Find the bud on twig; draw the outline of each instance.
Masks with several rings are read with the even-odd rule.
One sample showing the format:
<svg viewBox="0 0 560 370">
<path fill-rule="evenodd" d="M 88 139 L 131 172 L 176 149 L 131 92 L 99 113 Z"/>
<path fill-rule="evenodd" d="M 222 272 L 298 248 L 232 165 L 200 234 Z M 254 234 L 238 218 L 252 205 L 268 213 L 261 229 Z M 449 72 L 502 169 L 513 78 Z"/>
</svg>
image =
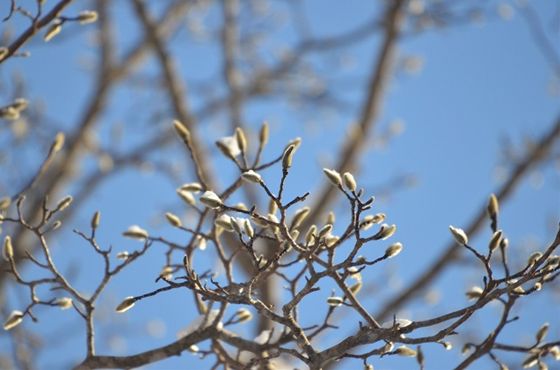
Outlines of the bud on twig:
<svg viewBox="0 0 560 370">
<path fill-rule="evenodd" d="M 282 161 L 282 165 L 284 172 L 292 166 L 293 155 L 295 151 L 296 145 L 292 144 L 288 146 L 283 155 Z"/>
<path fill-rule="evenodd" d="M 149 236 L 148 232 L 137 225 L 131 225 L 124 233 L 123 231 L 123 236 L 131 238 L 140 240 L 144 240 L 148 238 Z"/>
<path fill-rule="evenodd" d="M 450 225 L 449 228 L 454 238 L 459 244 L 466 245 L 468 242 L 468 238 L 466 234 L 463 230 L 459 228 L 455 228 L 454 226 Z"/>
<path fill-rule="evenodd" d="M 325 168 L 323 168 L 323 171 L 331 183 L 339 188 L 342 184 L 342 179 L 340 173 L 339 174 L 336 170 Z"/>
<path fill-rule="evenodd" d="M 126 297 L 116 308 L 115 311 L 119 313 L 124 313 L 135 305 L 136 299 L 132 296 L 128 296 L 130 297 Z"/>
<path fill-rule="evenodd" d="M 171 225 L 175 227 L 180 228 L 182 225 L 180 218 L 174 214 L 169 212 L 168 212 L 164 214 L 166 218 Z"/>
<path fill-rule="evenodd" d="M 98 211 L 96 211 L 92 217 L 91 222 L 91 228 L 95 230 L 99 226 L 100 222 L 100 212 Z"/>
<path fill-rule="evenodd" d="M 247 140 L 242 128 L 241 127 L 237 127 L 235 131 L 235 136 L 237 143 L 238 146 L 242 153 L 246 153 L 247 149 Z"/>
<path fill-rule="evenodd" d="M 11 237 L 10 236 L 6 236 L 4 240 L 3 249 L 3 256 L 6 261 L 10 261 L 13 260 L 14 254 L 13 246 L 11 241 Z"/>
<path fill-rule="evenodd" d="M 344 184 L 349 191 L 354 192 L 356 191 L 357 185 L 355 180 L 353 176 L 350 172 L 345 172 L 343 175 Z"/>
<path fill-rule="evenodd" d="M 3 325 L 3 329 L 7 331 L 10 330 L 21 323 L 23 319 L 23 315 L 22 311 L 14 310 L 10 315 Z"/>
<path fill-rule="evenodd" d="M 218 195 L 211 191 L 207 191 L 200 197 L 200 201 L 205 205 L 210 208 L 219 208 L 222 204 L 222 202 Z"/>
</svg>

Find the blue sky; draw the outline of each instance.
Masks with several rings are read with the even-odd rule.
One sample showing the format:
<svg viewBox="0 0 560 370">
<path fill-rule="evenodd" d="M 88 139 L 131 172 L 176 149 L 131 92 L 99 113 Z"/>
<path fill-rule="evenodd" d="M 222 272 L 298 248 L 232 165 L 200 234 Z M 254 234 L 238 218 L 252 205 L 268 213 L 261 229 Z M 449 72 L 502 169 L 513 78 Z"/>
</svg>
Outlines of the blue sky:
<svg viewBox="0 0 560 370">
<path fill-rule="evenodd" d="M 464 227 L 500 183 L 499 173 L 507 172 L 500 161 L 504 137 L 521 147 L 526 137 L 539 138 L 560 114 L 560 97 L 548 92 L 554 73 L 513 2 L 502 2 L 515 9 L 512 20 L 504 20 L 491 13 L 491 19 L 410 35 L 399 42 L 396 61 L 412 56 L 422 59 L 423 67 L 416 75 L 397 70 L 390 80 L 373 136 L 386 132 L 397 119 L 405 129 L 383 147 L 370 143 L 355 175 L 358 183 L 371 193 L 399 175 L 414 175 L 416 186 L 395 191 L 389 198 L 379 197 L 375 209 L 387 213 L 389 222 L 398 224 L 396 238 L 406 246 L 403 254 L 364 276 L 372 285 L 372 293 L 363 297 L 364 306 L 374 312 L 383 299 L 391 296 L 426 269 L 450 239 L 448 224 Z M 272 137 L 264 158 L 276 157 L 288 140 L 298 136 L 304 138 L 288 181 L 288 194 L 300 194 L 326 182 L 321 169 L 332 165 L 350 124 L 356 121 L 379 40 L 374 37 L 327 55 L 310 55 L 305 61 L 317 69 L 329 87 L 335 88 L 345 105 L 315 108 L 311 105 L 300 109 L 287 99 L 269 98 L 250 102 L 243 113 L 250 132 L 255 133 L 263 119 L 270 121 Z M 90 289 L 101 266 L 89 255 L 88 247 L 71 232 L 72 228 L 86 229 L 94 210 L 102 211 L 100 242 L 119 250 L 139 248 L 139 244 L 119 236 L 131 224 L 141 224 L 154 233 L 180 241 L 182 235 L 163 225 L 163 212 L 182 210 L 174 189 L 180 185 L 153 174 L 128 169 L 104 182 L 65 231 L 52 241 L 58 263 L 65 269 L 79 262 L 76 283 L 85 290 Z M 142 294 L 156 287 L 153 281 L 163 265 L 162 246 L 157 244 L 146 257 L 116 279 L 101 299 L 98 325 L 99 353 L 127 354 L 168 343 L 195 316 L 190 297 L 175 292 L 142 302 L 125 315 L 117 316 L 111 309 L 125 296 Z M 86 31 L 47 46 L 38 40 L 28 45 L 33 57 L 10 62 L 0 70 L 2 78 L 18 70 L 29 80 L 30 101 L 44 101 L 47 115 L 59 122 L 61 128 L 71 130 L 92 91 L 93 75 L 84 68 L 83 60 L 91 62 L 95 51 Z M 511 250 L 521 262 L 535 248 L 542 249 L 552 240 L 560 214 L 560 196 L 557 164 L 533 171 L 503 207 L 500 222 L 511 243 Z M 162 128 L 161 123 L 174 117 L 161 117 L 156 125 L 136 107 L 167 103 L 161 94 L 148 90 L 121 88 L 113 93 L 107 112 L 102 116 L 98 135 L 104 143 L 113 124 L 123 122 L 127 138 L 117 150 L 124 151 Z M 319 38 L 350 30 L 377 14 L 382 2 L 318 0 L 302 2 L 312 36 Z M 170 47 L 189 87 L 211 78 L 219 78 L 220 50 L 180 32 Z M 432 307 L 418 299 L 401 314 L 416 320 L 467 304 L 463 293 L 471 284 L 480 284 L 480 269 L 452 267 L 438 281 L 435 287 L 441 302 Z M 560 297 L 540 294 L 533 301 L 524 303 L 521 320 L 510 327 L 512 341 L 524 341 L 545 321 L 552 321 L 550 338 L 560 337 L 560 327 L 553 308 Z M 37 311 L 41 322 L 25 324 L 42 333 L 56 333 L 59 320 L 78 332 L 83 329 L 76 314 L 71 320 L 67 312 Z M 124 51 L 138 36 L 138 27 L 126 2 L 118 1 L 114 10 L 118 17 L 119 43 Z M 295 42 L 294 26 L 280 23 L 259 51 L 274 61 L 279 50 Z M 558 28 L 550 32 L 553 15 L 560 16 L 558 2 L 538 0 L 530 2 L 541 18 L 557 54 L 560 46 Z M 62 361 L 55 351 L 45 351 L 40 363 L 60 367 L 80 357 L 84 341 L 70 340 L 60 345 L 69 356 Z M 231 131 L 226 115 L 216 115 L 199 122 L 208 144 Z M 426 345 L 427 367 L 454 365 L 461 360 L 460 351 L 445 352 L 436 345 Z M 146 367 L 152 369 L 183 367 L 202 368 L 208 363 L 188 354 Z M 186 158 L 179 144 L 151 156 L 161 162 L 180 163 Z M 224 160 L 217 160 L 218 184 L 227 184 L 235 172 Z M 466 329 L 473 333 L 494 323 L 497 317 L 483 313 Z M 385 359 L 375 364 L 376 369 L 393 369 L 412 366 L 414 361 Z M 283 2 L 271 2 L 270 22 L 279 22 L 288 10 Z M 490 233 L 488 226 L 472 243 L 485 249 Z M 212 26 L 219 15 L 213 7 L 202 21 Z M 189 95 L 194 112 L 204 104 L 204 97 Z M 153 76 L 157 66 L 151 60 L 142 73 Z M 494 364 L 483 358 L 477 368 L 490 370 Z M 78 1 L 68 12 L 81 10 L 90 3 Z M 278 177 L 278 169 L 263 174 L 273 183 Z M 251 326 L 239 327 L 244 336 L 254 337 Z M 182 171 L 182 182 L 194 181 L 189 172 Z M 214 265 L 201 255 L 201 268 Z M 315 312 L 302 313 L 303 320 L 310 320 Z M 216 92 L 224 91 L 221 78 L 217 83 Z M 341 368 L 357 367 L 359 363 L 345 363 Z M 308 308 L 324 301 L 310 299 Z M 343 215 L 347 210 L 342 203 L 336 205 Z M 12 289 L 17 301 L 24 296 Z M 486 8 L 493 10 L 501 3 L 493 3 Z M 152 330 L 158 334 L 151 338 L 146 331 Z M 370 252 L 383 251 L 385 244 Z M 389 271 L 395 275 L 385 282 Z M 77 24 L 68 30 L 80 30 Z"/>
</svg>

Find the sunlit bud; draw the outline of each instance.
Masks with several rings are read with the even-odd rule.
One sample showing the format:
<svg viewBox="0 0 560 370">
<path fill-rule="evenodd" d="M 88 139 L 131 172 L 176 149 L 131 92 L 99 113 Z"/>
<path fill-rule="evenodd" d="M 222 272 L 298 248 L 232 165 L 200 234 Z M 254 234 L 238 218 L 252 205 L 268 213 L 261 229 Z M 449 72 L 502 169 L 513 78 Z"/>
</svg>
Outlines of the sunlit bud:
<svg viewBox="0 0 560 370">
<path fill-rule="evenodd" d="M 177 193 L 182 200 L 186 203 L 192 206 L 194 206 L 196 205 L 196 201 L 194 196 L 192 192 L 185 190 L 181 189 L 177 189 Z"/>
<path fill-rule="evenodd" d="M 505 238 L 502 238 L 501 242 L 500 243 L 500 247 L 504 249 L 508 247 L 509 245 L 509 239 Z"/>
<path fill-rule="evenodd" d="M 175 129 L 180 138 L 186 143 L 190 142 L 191 135 L 190 137 L 190 132 L 185 125 L 184 125 L 179 121 L 174 119 L 173 124 Z"/>
<path fill-rule="evenodd" d="M 520 285 L 512 289 L 512 292 L 519 294 L 523 294 L 525 292 L 522 286 Z M 507 281 L 508 285 L 514 285 L 516 284 L 518 280 L 516 279 L 509 279 L 511 280 Z"/>
<path fill-rule="evenodd" d="M 13 121 L 19 119 L 20 117 L 20 111 L 11 106 L 8 106 L 1 109 L 0 110 L 0 118 Z"/>
<path fill-rule="evenodd" d="M 554 346 L 550 348 L 549 347 L 549 352 L 553 357 L 556 361 L 560 361 L 560 347 L 558 346 Z"/>
<path fill-rule="evenodd" d="M 468 299 L 472 300 L 477 299 L 481 297 L 483 293 L 483 289 L 481 287 L 477 286 L 473 286 L 465 293 L 468 298 Z"/>
<path fill-rule="evenodd" d="M 549 370 L 549 369 L 548 365 L 544 362 L 540 361 L 539 363 L 538 361 L 538 369 L 541 370 Z"/>
<path fill-rule="evenodd" d="M 277 224 L 279 223 L 279 221 L 278 217 L 274 214 L 268 214 L 268 220 Z"/>
<path fill-rule="evenodd" d="M 364 230 L 368 230 L 370 228 L 375 224 L 379 224 L 385 220 L 386 216 L 384 213 L 377 213 L 379 214 L 365 216 L 363 220 L 360 222 L 359 227 Z"/>
<path fill-rule="evenodd" d="M 410 357 L 414 357 L 417 355 L 417 351 L 408 347 L 403 345 L 404 346 L 401 346 L 395 350 L 395 354 L 402 356 Z"/>
<path fill-rule="evenodd" d="M 454 226 L 450 225 L 449 228 L 454 238 L 457 242 L 458 243 L 464 245 L 468 243 L 468 238 L 466 234 L 463 230 L 459 228 L 455 228 Z"/>
<path fill-rule="evenodd" d="M 243 227 L 245 232 L 248 237 L 253 238 L 254 236 L 254 230 L 251 224 L 249 219 L 244 219 L 243 222 Z"/>
<path fill-rule="evenodd" d="M 236 204 L 235 203 L 234 208 L 236 208 L 244 211 L 248 211 L 249 210 L 247 206 L 242 202 L 240 202 Z"/>
<path fill-rule="evenodd" d="M 294 144 L 288 146 L 283 155 L 282 162 L 283 171 L 284 170 L 286 170 L 292 166 L 292 163 L 293 157 L 296 147 Z"/>
<path fill-rule="evenodd" d="M 325 237 L 325 245 L 326 243 L 327 247 L 331 247 L 335 245 L 339 240 L 340 239 L 338 236 L 328 235 L 326 236 Z"/>
<path fill-rule="evenodd" d="M 192 182 L 194 183 L 187 183 L 183 185 L 179 188 L 181 190 L 197 193 L 203 190 L 202 185 L 196 182 Z"/>
<path fill-rule="evenodd" d="M 192 353 L 198 353 L 200 350 L 198 346 L 194 344 L 190 346 L 189 345 L 188 351 Z"/>
<path fill-rule="evenodd" d="M 327 300 L 328 305 L 332 307 L 337 307 L 342 305 L 343 303 L 343 299 L 342 297 L 332 296 L 333 297 L 328 297 Z"/>
<path fill-rule="evenodd" d="M 528 259 L 527 264 L 530 266 L 534 264 L 542 257 L 542 253 L 540 252 L 535 252 L 531 254 Z"/>
<path fill-rule="evenodd" d="M 499 247 L 503 234 L 502 230 L 497 230 L 493 235 L 489 243 L 489 248 L 492 252 L 493 251 L 498 247 Z"/>
<path fill-rule="evenodd" d="M 391 245 L 387 248 L 385 252 L 385 256 L 388 258 L 391 258 L 397 255 L 402 251 L 403 247 L 401 243 L 399 242 L 398 242 Z"/>
<path fill-rule="evenodd" d="M 525 359 L 522 364 L 523 368 L 530 368 L 536 366 L 539 361 L 539 355 L 537 354 L 532 354 Z"/>
<path fill-rule="evenodd" d="M 487 207 L 487 211 L 490 217 L 495 217 L 498 215 L 499 211 L 499 203 L 497 198 L 495 194 L 491 194 L 489 198 L 488 204 Z"/>
<path fill-rule="evenodd" d="M 210 208 L 219 208 L 222 204 L 222 202 L 220 198 L 214 192 L 210 191 L 205 191 L 200 198 L 200 201 L 205 205 Z"/>
<path fill-rule="evenodd" d="M 235 157 L 241 153 L 241 151 L 237 143 L 237 141 L 234 136 L 224 137 L 215 142 L 217 146 L 223 154 L 233 160 L 235 160 Z"/>
<path fill-rule="evenodd" d="M 387 353 L 392 351 L 394 347 L 394 343 L 392 342 L 387 342 L 382 348 L 382 353 Z"/>
<path fill-rule="evenodd" d="M 358 281 L 360 281 L 362 280 L 362 276 L 357 267 L 352 266 L 346 270 L 351 274 L 349 276 L 354 279 Z"/>
<path fill-rule="evenodd" d="M 302 140 L 301 137 L 296 137 L 296 138 L 292 140 L 287 144 L 290 145 L 294 145 L 296 150 L 297 149 L 298 149 L 301 144 Z"/>
<path fill-rule="evenodd" d="M 334 212 L 332 211 L 330 211 L 327 216 L 326 223 L 326 224 L 330 224 L 334 225 L 335 221 L 336 221 L 336 217 Z"/>
<path fill-rule="evenodd" d="M 54 153 L 55 153 L 61 150 L 64 145 L 65 140 L 65 136 L 64 133 L 60 132 L 55 136 L 55 137 L 54 141 L 51 147 L 51 152 Z"/>
<path fill-rule="evenodd" d="M 63 297 L 58 299 L 54 302 L 54 303 L 58 306 L 63 310 L 68 309 L 72 307 L 72 299 L 68 297 Z"/>
<path fill-rule="evenodd" d="M 536 337 L 537 344 L 538 343 L 542 342 L 545 337 L 547 336 L 549 329 L 549 325 L 550 324 L 546 323 L 542 325 L 537 332 L 535 337 Z"/>
<path fill-rule="evenodd" d="M 87 24 L 96 22 L 98 18 L 98 13 L 95 11 L 87 10 L 83 10 L 85 11 L 80 12 L 77 18 L 80 24 L 84 25 Z"/>
<path fill-rule="evenodd" d="M 324 226 L 319 230 L 318 237 L 321 238 L 325 236 L 330 233 L 333 229 L 333 225 L 332 224 L 328 224 Z"/>
<path fill-rule="evenodd" d="M 215 223 L 218 226 L 222 228 L 227 231 L 233 232 L 234 231 L 233 222 L 232 218 L 229 215 L 225 214 L 221 214 L 220 216 L 216 218 Z"/>
<path fill-rule="evenodd" d="M 374 370 L 374 366 L 371 364 L 368 364 L 364 365 L 364 370 Z"/>
<path fill-rule="evenodd" d="M 4 211 L 8 209 L 11 203 L 11 198 L 9 197 L 2 197 L 4 198 L 0 198 L 0 211 Z"/>
<path fill-rule="evenodd" d="M 234 231 L 239 234 L 243 233 L 243 219 L 241 218 L 231 217 L 231 223 L 233 230 Z"/>
<path fill-rule="evenodd" d="M 267 265 L 268 261 L 264 256 L 260 255 L 258 259 L 258 268 L 261 269 L 262 269 Z"/>
<path fill-rule="evenodd" d="M 296 240 L 297 240 L 300 234 L 299 230 L 292 230 L 290 233 L 291 238 L 295 241 Z"/>
<path fill-rule="evenodd" d="M 21 323 L 23 319 L 23 314 L 21 311 L 13 310 L 7 320 L 5 321 L 3 325 L 3 329 L 7 331 L 13 328 Z"/>
<path fill-rule="evenodd" d="M 92 217 L 91 222 L 91 228 L 93 229 L 97 229 L 98 225 L 99 227 L 100 219 L 100 212 L 98 211 L 96 211 Z"/>
<path fill-rule="evenodd" d="M 247 170 L 249 171 L 244 172 L 241 176 L 243 179 L 249 182 L 257 183 L 261 183 L 262 182 L 262 178 L 261 175 L 256 172 L 252 170 Z"/>
<path fill-rule="evenodd" d="M 349 191 L 354 192 L 356 191 L 357 185 L 353 175 L 351 174 L 352 173 L 346 172 L 343 174 L 343 178 L 344 184 Z"/>
<path fill-rule="evenodd" d="M 342 181 L 340 173 L 339 174 L 336 170 L 325 168 L 323 168 L 323 171 L 331 183 L 336 186 L 340 186 L 342 185 Z"/>
<path fill-rule="evenodd" d="M 553 255 L 548 258 L 546 262 L 546 270 L 550 272 L 558 268 L 560 264 L 560 256 L 556 255 Z"/>
<path fill-rule="evenodd" d="M 244 153 L 246 153 L 247 149 L 247 140 L 245 135 L 241 127 L 237 127 L 235 131 L 235 136 L 239 149 Z"/>
<path fill-rule="evenodd" d="M 64 198 L 57 204 L 56 209 L 58 211 L 62 211 L 68 207 L 72 202 L 73 201 L 73 197 L 71 196 L 67 196 Z"/>
<path fill-rule="evenodd" d="M 269 126 L 267 122 L 265 120 L 262 125 L 259 134 L 259 138 L 260 144 L 263 148 L 268 142 L 269 134 Z"/>
<path fill-rule="evenodd" d="M 251 215 L 251 220 L 256 224 L 260 226 L 265 228 L 270 226 L 268 222 L 267 222 L 265 217 L 258 215 Z"/>
<path fill-rule="evenodd" d="M 251 320 L 252 318 L 252 314 L 249 310 L 245 308 L 242 308 L 238 310 L 235 315 L 239 323 L 240 322 L 246 322 Z"/>
<path fill-rule="evenodd" d="M 170 225 L 171 225 L 178 228 L 182 226 L 182 223 L 179 217 L 172 213 L 168 212 L 164 214 L 166 215 L 165 216 Z"/>
<path fill-rule="evenodd" d="M 207 242 L 206 239 L 199 235 L 198 234 L 195 238 L 195 243 L 199 250 L 205 250 L 207 246 Z"/>
<path fill-rule="evenodd" d="M 173 277 L 173 267 L 169 266 L 165 266 L 161 271 L 159 277 L 166 280 L 171 280 Z"/>
<path fill-rule="evenodd" d="M 268 213 L 271 214 L 275 214 L 277 211 L 277 202 L 272 199 L 270 199 L 268 205 Z"/>
<path fill-rule="evenodd" d="M 541 282 L 537 282 L 534 284 L 534 288 L 536 291 L 540 291 L 542 288 L 542 284 Z"/>
<path fill-rule="evenodd" d="M 291 224 L 290 229 L 294 229 L 299 227 L 305 218 L 306 218 L 310 211 L 310 207 L 303 207 L 305 208 L 298 209 L 294 214 Z"/>
<path fill-rule="evenodd" d="M 472 346 L 473 345 L 469 343 L 465 343 L 467 344 L 464 344 L 461 350 L 461 352 L 464 356 L 465 355 L 471 350 Z"/>
<path fill-rule="evenodd" d="M 5 47 L 0 47 L 0 60 L 4 59 L 7 54 L 9 53 L 9 49 Z"/>
<path fill-rule="evenodd" d="M 317 230 L 317 226 L 315 225 L 311 225 L 313 226 L 310 226 L 305 236 L 305 240 L 306 244 L 311 244 L 315 235 L 316 235 Z"/>
<path fill-rule="evenodd" d="M 451 343 L 446 341 L 444 342 L 440 342 L 446 350 L 451 350 L 453 347 Z"/>
<path fill-rule="evenodd" d="M 123 231 L 123 236 L 131 238 L 140 240 L 144 240 L 148 238 L 149 236 L 148 232 L 140 227 L 136 225 L 131 225 L 124 233 Z"/>
<path fill-rule="evenodd" d="M 11 238 L 10 236 L 6 236 L 4 240 L 3 249 L 3 256 L 5 260 L 9 261 L 13 259 L 14 255 L 14 251 L 12 243 Z"/>
<path fill-rule="evenodd" d="M 52 231 L 56 230 L 60 228 L 62 224 L 62 221 L 58 220 L 56 221 L 52 224 L 51 231 Z"/>
<path fill-rule="evenodd" d="M 350 292 L 355 295 L 356 294 L 361 290 L 362 286 L 362 282 L 360 281 L 356 282 L 356 283 L 349 287 Z"/>
<path fill-rule="evenodd" d="M 45 42 L 48 42 L 58 34 L 59 34 L 62 29 L 62 24 L 58 22 L 55 22 L 54 24 L 49 27 L 45 34 L 43 38 Z"/>
<path fill-rule="evenodd" d="M 129 252 L 127 251 L 122 251 L 116 254 L 116 258 L 121 260 L 126 261 L 129 257 Z"/>
<path fill-rule="evenodd" d="M 377 236 L 376 240 L 377 239 L 385 240 L 392 236 L 396 231 L 397 227 L 395 224 L 390 225 L 384 224 L 382 224 L 381 227 L 380 231 L 376 234 Z"/>
<path fill-rule="evenodd" d="M 116 308 L 116 312 L 120 313 L 124 313 L 135 305 L 136 299 L 132 296 L 128 296 L 130 297 L 126 297 Z"/>
</svg>

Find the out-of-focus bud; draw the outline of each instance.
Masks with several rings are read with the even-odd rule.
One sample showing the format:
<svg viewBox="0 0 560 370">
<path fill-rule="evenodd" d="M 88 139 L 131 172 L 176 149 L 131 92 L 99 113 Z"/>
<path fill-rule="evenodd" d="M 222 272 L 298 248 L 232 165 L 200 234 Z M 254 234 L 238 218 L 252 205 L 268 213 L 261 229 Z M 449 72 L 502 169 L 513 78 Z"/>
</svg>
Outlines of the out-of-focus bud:
<svg viewBox="0 0 560 370">
<path fill-rule="evenodd" d="M 263 147 L 268 143 L 269 133 L 269 126 L 267 122 L 263 122 L 259 134 L 259 140 L 261 147 Z"/>
<path fill-rule="evenodd" d="M 242 128 L 241 127 L 237 127 L 235 131 L 235 136 L 237 143 L 238 146 L 241 151 L 241 152 L 246 153 L 247 149 L 247 140 L 244 132 Z"/>
<path fill-rule="evenodd" d="M 5 260 L 10 261 L 13 259 L 14 255 L 14 251 L 11 239 L 9 235 L 5 237 L 3 247 L 3 256 Z"/>
<path fill-rule="evenodd" d="M 403 345 L 404 346 L 401 346 L 395 350 L 395 354 L 402 356 L 409 357 L 416 357 L 417 355 L 417 351 L 408 347 Z"/>
<path fill-rule="evenodd" d="M 294 214 L 290 227 L 290 229 L 295 229 L 299 227 L 305 218 L 306 218 L 310 211 L 310 207 L 303 207 L 305 208 L 298 209 Z"/>
<path fill-rule="evenodd" d="M 477 286 L 473 286 L 465 293 L 469 300 L 472 300 L 477 299 L 481 297 L 483 293 L 483 289 L 481 287 Z"/>
<path fill-rule="evenodd" d="M 96 22 L 98 18 L 98 13 L 95 11 L 89 10 L 85 10 L 81 12 L 80 12 L 77 18 L 80 24 L 84 25 Z"/>
</svg>

